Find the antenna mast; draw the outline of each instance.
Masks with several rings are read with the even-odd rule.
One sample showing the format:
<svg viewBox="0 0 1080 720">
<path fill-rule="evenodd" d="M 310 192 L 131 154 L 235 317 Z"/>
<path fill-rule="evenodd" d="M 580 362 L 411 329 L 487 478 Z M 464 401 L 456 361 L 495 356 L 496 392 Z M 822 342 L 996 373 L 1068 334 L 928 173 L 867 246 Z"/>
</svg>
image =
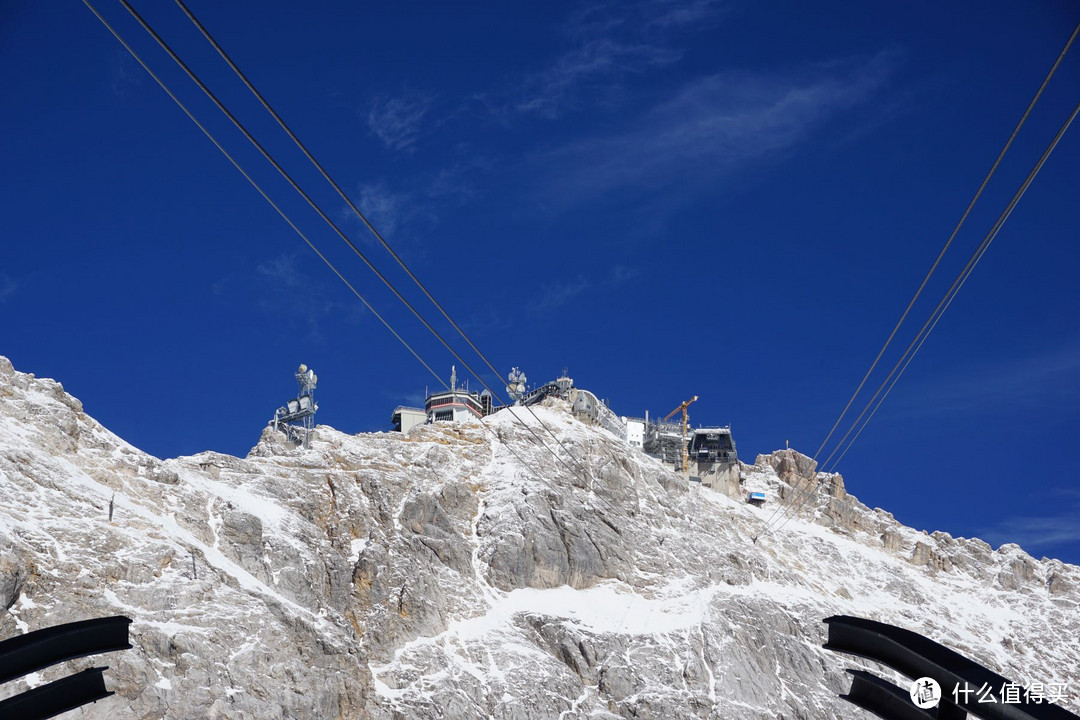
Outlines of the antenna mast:
<svg viewBox="0 0 1080 720">
<path fill-rule="evenodd" d="M 302 363 L 295 374 L 298 387 L 298 393 L 296 399 L 289 401 L 286 406 L 277 409 L 273 418 L 270 423 L 275 429 L 283 431 L 293 440 L 299 440 L 306 450 L 310 445 L 310 438 L 314 428 L 314 416 L 319 406 L 314 401 L 313 393 L 318 381 L 317 374 Z"/>
</svg>

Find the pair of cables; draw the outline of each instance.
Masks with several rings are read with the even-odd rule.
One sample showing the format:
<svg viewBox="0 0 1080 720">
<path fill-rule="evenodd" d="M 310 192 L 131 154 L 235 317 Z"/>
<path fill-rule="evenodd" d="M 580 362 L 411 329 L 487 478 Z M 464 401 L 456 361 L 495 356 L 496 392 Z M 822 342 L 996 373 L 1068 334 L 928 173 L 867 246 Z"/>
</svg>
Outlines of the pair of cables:
<svg viewBox="0 0 1080 720">
<path fill-rule="evenodd" d="M 470 373 L 502 404 L 509 405 L 420 313 L 280 164 L 135 9 L 127 0 L 118 0 L 124 8 L 258 151 L 338 236 L 451 354 Z M 83 0 L 86 6 L 226 158 L 345 285 L 430 374 L 446 389 L 450 389 L 446 382 L 346 278 L 343 274 L 226 149 L 208 129 L 122 37 L 89 0 Z M 498 377 L 498 371 L 411 270 L 293 131 L 186 5 L 180 0 L 176 4 L 284 131 L 366 227 L 493 373 Z M 515 421 L 521 425 L 571 473 L 575 470 L 537 434 L 533 427 L 511 411 Z M 525 406 L 538 423 L 575 463 L 579 472 L 586 473 L 585 467 L 567 451 L 565 445 L 531 408 Z M 530 467 L 512 448 L 508 448 L 523 465 Z M 486 431 L 491 432 L 490 428 L 481 420 Z"/>
<path fill-rule="evenodd" d="M 1074 108 L 949 288 L 894 366 L 840 440 L 822 464 L 823 469 L 832 462 L 829 472 L 833 472 L 866 427 L 920 349 L 1015 208 L 1080 111 L 1079 102 Z M 1079 23 L 1072 33 L 1002 149 L 935 260 L 877 355 L 812 459 L 815 464 L 890 345 L 991 179 L 1080 32 Z M 818 483 L 811 481 L 785 509 L 775 509 L 753 540 L 783 527 L 817 493 Z"/>
</svg>

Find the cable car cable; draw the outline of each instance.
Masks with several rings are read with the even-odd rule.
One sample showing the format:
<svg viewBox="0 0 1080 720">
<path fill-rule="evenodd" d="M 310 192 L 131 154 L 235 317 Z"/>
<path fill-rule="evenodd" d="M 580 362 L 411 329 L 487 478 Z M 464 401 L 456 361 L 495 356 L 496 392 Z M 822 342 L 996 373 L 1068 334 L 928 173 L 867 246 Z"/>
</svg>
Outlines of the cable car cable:
<svg viewBox="0 0 1080 720">
<path fill-rule="evenodd" d="M 952 286 L 897 364 L 904 363 L 898 370 L 895 366 L 864 410 L 864 414 L 891 378 L 891 382 L 867 418 L 833 465 L 833 471 L 861 433 L 922 346 L 973 271 L 975 267 L 997 235 L 1020 199 L 1068 127 L 1074 120 L 1080 110 L 1079 103 L 1071 114 L 1026 180 L 1008 206 L 1003 212 Z"/>
<path fill-rule="evenodd" d="M 959 221 L 913 297 L 880 351 L 847 404 L 812 458 L 812 462 L 815 462 L 859 393 L 901 325 L 924 288 L 928 280 L 935 270 L 977 201 L 1008 150 L 1053 76 L 1080 32 L 1080 22 L 1070 36 L 1027 107 L 1000 153 L 983 180 L 979 188 L 968 205 Z M 788 511 L 777 508 L 765 522 L 766 532 L 768 527 L 779 514 L 784 515 Z M 851 428 L 841 441 L 837 447 L 841 447 L 851 430 Z M 816 493 L 816 487 L 803 492 Z M 755 543 L 762 533 L 758 533 L 753 539 Z M 805 502 L 798 502 L 799 508 Z M 857 418 L 852 428 L 859 422 Z M 822 465 L 828 464 L 828 458 Z M 873 403 L 873 397 L 870 402 Z"/>
<path fill-rule="evenodd" d="M 935 260 L 861 381 L 814 456 L 816 458 L 824 448 L 875 368 L 918 298 L 949 248 L 1007 152 L 1080 31 L 1080 24 L 1078 24 L 1029 104 L 1000 153 L 983 180 L 942 249 Z"/>
<path fill-rule="evenodd" d="M 502 402 L 501 396 L 489 387 L 480 375 L 447 342 L 415 308 L 374 265 L 367 257 L 329 217 L 240 122 L 205 84 L 131 5 L 127 0 L 118 0 L 143 28 L 219 109 L 293 188 L 316 212 L 413 314 L 474 377 L 496 398 Z M 514 417 L 569 470 L 573 471 L 565 461 L 537 436 L 532 428 L 515 415 Z"/>
<path fill-rule="evenodd" d="M 905 316 L 917 297 L 918 297 L 930 276 L 931 275 L 955 236 L 977 200 L 982 193 L 988 182 L 1015 138 L 1040 97 L 1075 39 L 1080 32 L 1080 24 L 1078 24 L 1039 88 L 1035 95 L 1032 99 L 1023 115 L 987 175 L 984 179 L 977 192 L 968 206 L 945 246 L 934 263 L 915 296 L 905 312 Z M 848 437 L 859 424 L 863 416 L 874 402 L 878 395 L 889 381 L 889 380 L 907 355 L 925 330 L 941 306 L 939 305 L 923 327 L 898 361 L 866 406 L 842 438 L 838 441 L 837 445 L 822 464 L 823 468 L 828 465 L 832 458 L 843 447 Z M 894 330 L 894 333 L 899 327 L 899 322 Z M 880 352 L 878 358 L 880 359 L 881 355 Z M 869 370 L 866 376 L 869 377 Z M 864 382 L 868 378 L 864 377 Z M 873 364 L 870 369 L 873 370 Z M 844 416 L 842 412 L 841 418 Z M 853 395 L 852 400 L 855 400 Z M 834 425 L 834 431 L 836 426 Z"/>
<path fill-rule="evenodd" d="M 290 138 L 357 217 L 451 325 L 496 377 L 501 377 L 499 372 L 415 274 L 324 167 L 228 54 L 207 29 L 182 0 L 174 0 L 189 20 L 199 31 L 281 128 Z M 562 442 L 527 404 L 526 407 L 530 413 L 569 456 L 574 457 Z M 584 471 L 584 467 L 575 459 L 575 463 Z"/>
<path fill-rule="evenodd" d="M 147 64 L 88 0 L 82 1 L 98 19 L 166 93 L 243 176 L 285 221 L 380 321 L 445 388 L 450 389 L 445 380 L 435 372 L 348 281 L 293 222 L 194 115 L 158 75 L 154 73 Z M 518 454 L 510 444 L 504 442 L 503 444 L 525 469 L 532 472 L 541 483 L 550 487 L 550 482 L 541 477 L 537 471 Z M 497 434 L 481 418 L 481 425 L 487 433 L 498 440 Z"/>
<path fill-rule="evenodd" d="M 423 366 L 438 380 L 445 382 L 369 303 L 318 248 L 293 222 L 234 158 L 159 77 L 150 68 L 134 50 L 104 18 L 94 6 L 84 0 L 84 4 L 91 10 L 121 44 L 158 84 L 226 158 L 285 221 L 364 305 Z"/>
<path fill-rule="evenodd" d="M 999 232 L 1019 201 L 1023 196 L 1059 142 L 1078 114 L 1080 114 L 1080 103 L 1077 103 L 1066 120 L 1038 160 L 1010 201 L 997 219 L 994 224 L 950 288 L 928 320 L 916 338 L 918 342 L 920 335 L 924 342 L 929 333 L 937 323 L 946 308 L 949 306 L 961 287 L 973 270 L 975 266 Z M 779 525 L 774 529 L 779 531 L 790 519 L 796 515 L 801 508 L 817 491 L 817 487 L 815 485 L 812 492 L 806 494 L 806 497 L 802 500 L 791 514 Z M 891 372 L 881 387 L 888 383 L 893 374 Z M 893 381 L 893 386 L 900 377 L 898 373 Z M 914 356 L 914 351 L 908 358 L 908 364 Z M 922 343 L 920 341 L 918 347 L 921 347 Z M 884 401 L 884 394 L 880 400 Z M 849 450 L 852 443 L 848 443 Z M 869 402 L 873 403 L 874 398 Z M 902 366 L 906 369 L 907 365 Z M 915 341 L 911 344 L 914 345 Z"/>
</svg>

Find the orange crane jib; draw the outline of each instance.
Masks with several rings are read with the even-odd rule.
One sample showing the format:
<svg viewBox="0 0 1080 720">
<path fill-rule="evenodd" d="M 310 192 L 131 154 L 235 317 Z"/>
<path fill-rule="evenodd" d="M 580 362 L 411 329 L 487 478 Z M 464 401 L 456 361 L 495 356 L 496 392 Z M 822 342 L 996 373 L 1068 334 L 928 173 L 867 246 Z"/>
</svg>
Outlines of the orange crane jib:
<svg viewBox="0 0 1080 720">
<path fill-rule="evenodd" d="M 664 419 L 665 421 L 669 419 L 677 413 L 682 412 L 685 417 L 686 415 L 688 406 L 697 400 L 698 396 L 695 395 L 690 399 L 682 403 L 667 415 Z"/>
</svg>

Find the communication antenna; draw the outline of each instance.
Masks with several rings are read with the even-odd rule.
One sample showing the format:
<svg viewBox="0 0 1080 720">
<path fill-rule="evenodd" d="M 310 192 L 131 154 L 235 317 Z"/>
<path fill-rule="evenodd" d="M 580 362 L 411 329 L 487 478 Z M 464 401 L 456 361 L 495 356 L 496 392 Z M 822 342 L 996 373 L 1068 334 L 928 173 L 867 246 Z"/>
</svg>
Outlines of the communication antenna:
<svg viewBox="0 0 1080 720">
<path fill-rule="evenodd" d="M 513 367 L 511 371 L 508 375 L 508 382 L 506 389 L 509 396 L 515 403 L 519 402 L 525 393 L 526 375 L 516 367 Z"/>
<path fill-rule="evenodd" d="M 564 399 L 568 399 L 570 389 L 573 387 L 573 381 L 569 376 L 567 367 L 564 367 L 561 376 L 555 380 L 558 396 Z"/>
<path fill-rule="evenodd" d="M 314 399 L 313 394 L 318 379 L 313 370 L 301 363 L 295 375 L 298 386 L 297 398 L 289 401 L 286 406 L 278 408 L 269 424 L 277 430 L 285 432 L 291 440 L 300 442 L 306 450 L 310 445 L 310 439 L 314 426 L 314 416 L 318 406 Z"/>
</svg>

